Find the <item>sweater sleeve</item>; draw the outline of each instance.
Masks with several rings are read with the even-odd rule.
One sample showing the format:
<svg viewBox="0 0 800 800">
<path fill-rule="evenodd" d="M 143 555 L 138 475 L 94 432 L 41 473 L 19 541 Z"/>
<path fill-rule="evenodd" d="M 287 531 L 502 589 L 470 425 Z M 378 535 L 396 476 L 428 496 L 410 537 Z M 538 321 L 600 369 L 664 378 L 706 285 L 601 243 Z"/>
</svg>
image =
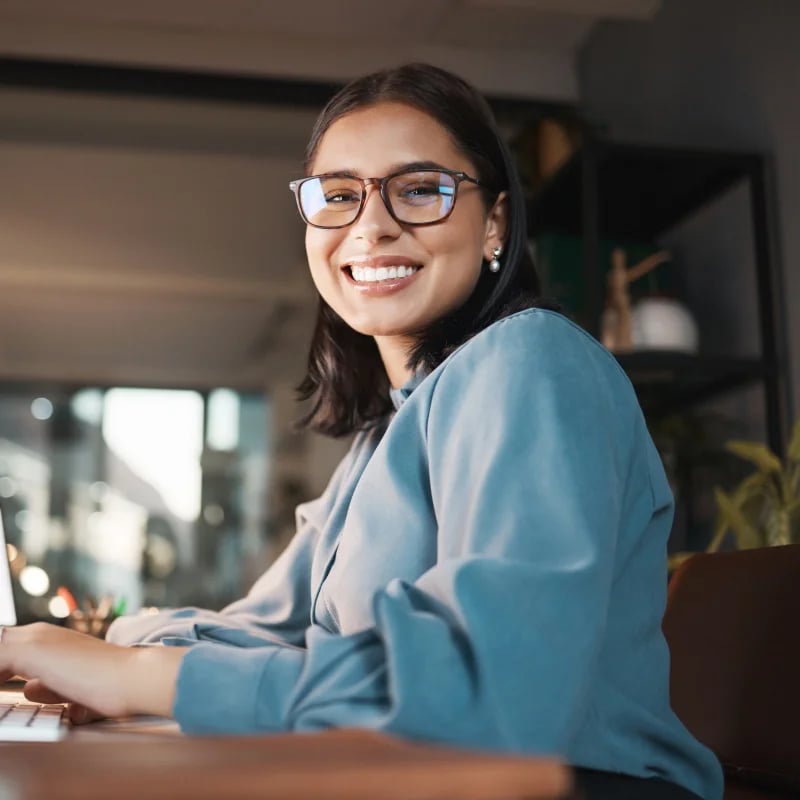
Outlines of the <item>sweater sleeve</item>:
<svg viewBox="0 0 800 800">
<path fill-rule="evenodd" d="M 365 726 L 412 737 L 493 748 L 560 754 L 587 713 L 589 688 L 605 626 L 627 466 L 618 434 L 636 402 L 609 356 L 576 330 L 536 331 L 533 338 L 516 334 L 513 317 L 489 329 L 454 355 L 418 389 L 390 426 L 393 458 L 426 460 L 419 471 L 429 474 L 429 498 L 438 526 L 437 563 L 412 583 L 394 579 L 374 596 L 372 626 L 344 636 L 312 626 L 303 651 L 269 645 L 245 652 L 206 643 L 188 651 L 179 675 L 174 713 L 184 731 L 315 730 L 331 726 Z M 403 535 L 385 518 L 380 535 Z"/>
</svg>

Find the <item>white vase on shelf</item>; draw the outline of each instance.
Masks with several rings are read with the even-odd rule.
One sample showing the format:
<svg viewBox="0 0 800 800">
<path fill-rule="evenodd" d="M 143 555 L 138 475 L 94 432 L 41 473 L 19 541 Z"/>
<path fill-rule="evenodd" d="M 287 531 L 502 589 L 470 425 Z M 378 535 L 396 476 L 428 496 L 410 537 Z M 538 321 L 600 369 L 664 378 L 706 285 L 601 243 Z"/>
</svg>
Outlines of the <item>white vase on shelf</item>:
<svg viewBox="0 0 800 800">
<path fill-rule="evenodd" d="M 675 299 L 667 297 L 647 297 L 635 303 L 631 311 L 632 334 L 632 342 L 634 350 L 667 350 L 694 354 L 698 352 L 699 344 L 699 336 L 697 324 L 688 309 Z"/>
</svg>

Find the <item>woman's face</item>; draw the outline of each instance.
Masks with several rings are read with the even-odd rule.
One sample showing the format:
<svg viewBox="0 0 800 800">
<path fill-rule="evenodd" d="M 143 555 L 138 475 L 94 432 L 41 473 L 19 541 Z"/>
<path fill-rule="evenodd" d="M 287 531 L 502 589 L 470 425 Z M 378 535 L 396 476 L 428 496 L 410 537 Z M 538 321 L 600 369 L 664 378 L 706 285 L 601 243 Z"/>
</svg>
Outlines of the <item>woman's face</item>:
<svg viewBox="0 0 800 800">
<path fill-rule="evenodd" d="M 324 300 L 356 331 L 379 338 L 392 336 L 404 341 L 462 305 L 472 293 L 482 268 L 482 259 L 491 259 L 493 248 L 503 243 L 505 203 L 499 201 L 491 212 L 487 212 L 479 186 L 462 181 L 452 213 L 441 223 L 419 228 L 399 223 L 388 213 L 376 184 L 369 184 L 363 212 L 351 226 L 338 229 L 306 228 L 306 248 L 313 281 Z M 477 178 L 475 166 L 456 147 L 447 131 L 431 116 L 404 103 L 384 102 L 349 113 L 333 123 L 323 135 L 311 166 L 311 174 L 346 172 L 362 178 L 381 178 L 416 163 L 427 162 Z M 351 267 L 403 267 L 414 274 L 377 281 L 356 280 Z"/>
</svg>

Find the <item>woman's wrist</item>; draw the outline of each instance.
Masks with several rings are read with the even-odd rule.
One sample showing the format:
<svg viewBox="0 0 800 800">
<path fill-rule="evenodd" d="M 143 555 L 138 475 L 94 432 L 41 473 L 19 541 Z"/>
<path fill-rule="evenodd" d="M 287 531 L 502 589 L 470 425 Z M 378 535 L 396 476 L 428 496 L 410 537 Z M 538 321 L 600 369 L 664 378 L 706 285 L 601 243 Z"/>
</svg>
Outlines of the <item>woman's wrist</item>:
<svg viewBox="0 0 800 800">
<path fill-rule="evenodd" d="M 130 648 L 132 670 L 124 690 L 127 696 L 126 704 L 132 714 L 147 714 L 172 718 L 176 692 L 177 680 L 183 658 L 189 648 L 153 645 Z"/>
</svg>

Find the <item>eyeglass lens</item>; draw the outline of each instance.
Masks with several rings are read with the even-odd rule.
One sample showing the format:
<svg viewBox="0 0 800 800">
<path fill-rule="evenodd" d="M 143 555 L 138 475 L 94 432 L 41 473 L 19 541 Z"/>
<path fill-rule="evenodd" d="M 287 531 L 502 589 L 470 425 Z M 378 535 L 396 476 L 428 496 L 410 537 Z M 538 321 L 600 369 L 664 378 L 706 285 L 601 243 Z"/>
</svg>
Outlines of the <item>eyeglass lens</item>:
<svg viewBox="0 0 800 800">
<path fill-rule="evenodd" d="M 438 221 L 449 215 L 455 200 L 457 181 L 451 174 L 437 171 L 414 171 L 393 176 L 385 182 L 384 197 L 395 217 L 401 222 L 411 224 L 424 224 Z M 321 227 L 337 227 L 351 224 L 358 216 L 365 190 L 361 181 L 350 177 L 324 176 L 305 180 L 300 187 L 299 198 L 303 213 L 309 223 Z"/>
</svg>

